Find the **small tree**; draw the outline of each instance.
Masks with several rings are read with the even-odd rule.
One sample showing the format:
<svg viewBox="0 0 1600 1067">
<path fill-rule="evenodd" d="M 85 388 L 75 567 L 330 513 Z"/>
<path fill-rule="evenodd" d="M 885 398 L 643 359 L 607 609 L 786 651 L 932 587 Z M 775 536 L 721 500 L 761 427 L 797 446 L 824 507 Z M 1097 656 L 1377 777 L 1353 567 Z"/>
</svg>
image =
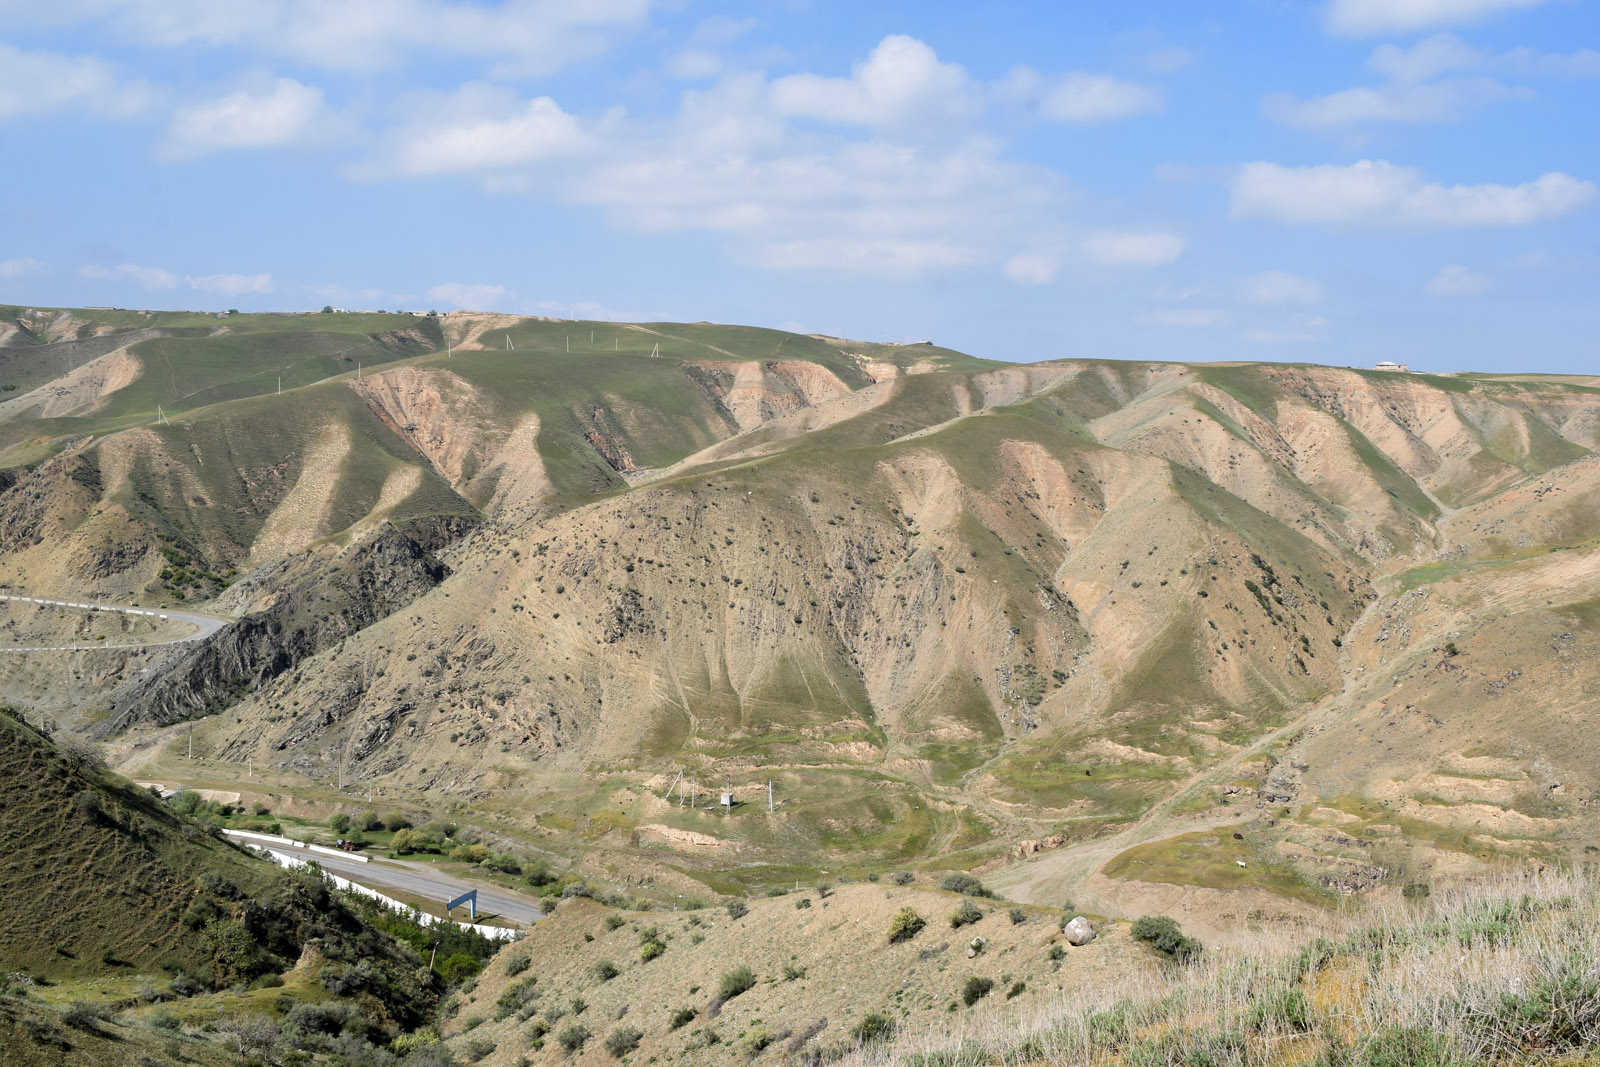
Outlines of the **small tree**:
<svg viewBox="0 0 1600 1067">
<path fill-rule="evenodd" d="M 376 832 L 384 829 L 383 822 L 380 816 L 374 811 L 363 812 L 359 817 L 358 825 L 360 829 L 370 832 Z"/>
<path fill-rule="evenodd" d="M 337 813 L 328 819 L 329 828 L 342 837 L 348 834 L 351 828 L 351 821 L 348 815 L 341 813 Z"/>
<path fill-rule="evenodd" d="M 391 841 L 391 846 L 394 852 L 401 855 L 422 851 L 428 843 L 425 836 L 412 829 L 404 828 L 396 832 Z"/>
<path fill-rule="evenodd" d="M 926 927 L 926 919 L 909 906 L 900 911 L 892 918 L 889 930 L 888 939 L 891 944 L 910 940 Z"/>
</svg>

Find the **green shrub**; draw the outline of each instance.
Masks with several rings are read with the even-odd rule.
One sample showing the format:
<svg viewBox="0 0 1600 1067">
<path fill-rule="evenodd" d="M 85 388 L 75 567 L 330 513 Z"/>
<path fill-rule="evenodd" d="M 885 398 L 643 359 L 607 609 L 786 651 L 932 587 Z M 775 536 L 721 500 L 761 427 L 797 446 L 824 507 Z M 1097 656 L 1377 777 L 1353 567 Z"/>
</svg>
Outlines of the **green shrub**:
<svg viewBox="0 0 1600 1067">
<path fill-rule="evenodd" d="M 983 918 L 983 912 L 970 900 L 963 900 L 950 915 L 950 924 L 952 928 L 958 928 L 978 922 Z"/>
<path fill-rule="evenodd" d="M 975 976 L 970 976 L 962 988 L 961 998 L 964 1004 L 969 1007 L 990 993 L 994 985 L 994 980 L 987 978 Z"/>
<path fill-rule="evenodd" d="M 1131 933 L 1134 939 L 1148 942 L 1158 952 L 1179 963 L 1186 963 L 1197 959 L 1203 948 L 1198 941 L 1183 934 L 1176 921 L 1166 916 L 1142 916 L 1133 923 Z"/>
<path fill-rule="evenodd" d="M 478 973 L 482 966 L 481 961 L 468 953 L 454 953 L 439 963 L 436 968 L 441 977 L 447 984 L 454 985 L 464 981 Z"/>
<path fill-rule="evenodd" d="M 742 918 L 748 913 L 748 909 L 746 905 L 743 901 L 735 899 L 727 902 L 726 907 L 727 914 L 733 919 L 737 920 Z"/>
<path fill-rule="evenodd" d="M 1350 1062 L 1353 1067 L 1459 1067 L 1465 1067 L 1465 1062 L 1452 1055 L 1446 1042 L 1438 1035 L 1424 1029 L 1388 1026 L 1367 1037 L 1359 1044 Z"/>
<path fill-rule="evenodd" d="M 145 1023 L 152 1028 L 167 1031 L 177 1031 L 181 1029 L 182 1023 L 178 1016 L 172 1012 L 164 1009 L 153 1012 L 144 1019 Z"/>
<path fill-rule="evenodd" d="M 911 884 L 914 880 L 914 876 L 912 872 L 908 871 L 897 871 L 891 877 L 891 881 L 896 885 L 906 885 Z"/>
<path fill-rule="evenodd" d="M 1312 1026 L 1310 1003 L 1299 989 L 1278 989 L 1259 997 L 1252 1003 L 1248 1018 L 1249 1028 L 1257 1031 L 1270 1029 L 1298 1033 L 1308 1032 Z"/>
<path fill-rule="evenodd" d="M 1005 999 L 1010 1000 L 1020 995 L 1026 991 L 1026 984 L 1023 980 L 1018 980 L 1011 985 L 1006 994 Z"/>
<path fill-rule="evenodd" d="M 620 972 L 613 962 L 607 960 L 603 960 L 596 963 L 593 968 L 595 974 L 602 981 L 608 981 L 616 977 Z"/>
<path fill-rule="evenodd" d="M 1008 915 L 1010 920 L 1013 925 L 1020 925 L 1025 923 L 1027 919 L 1025 911 L 1019 907 L 1014 907 L 1009 910 Z"/>
<path fill-rule="evenodd" d="M 81 1030 L 90 1031 L 97 1030 L 100 1023 L 107 1021 L 112 1016 L 110 1011 L 105 1005 L 78 1000 L 69 1004 L 62 1014 L 62 1021 L 67 1025 Z"/>
<path fill-rule="evenodd" d="M 676 1030 L 681 1028 L 694 1020 L 699 1013 L 695 1009 L 686 1007 L 678 1009 L 671 1014 L 669 1021 L 669 1030 Z"/>
<path fill-rule="evenodd" d="M 793 981 L 802 979 L 806 976 L 807 968 L 790 964 L 785 964 L 782 968 L 782 977 L 784 981 Z"/>
<path fill-rule="evenodd" d="M 643 943 L 640 949 L 640 958 L 642 962 L 648 962 L 662 955 L 667 950 L 664 942 L 658 938 L 653 938 Z"/>
<path fill-rule="evenodd" d="M 718 994 L 719 998 L 724 1001 L 732 999 L 753 988 L 756 983 L 755 976 L 749 967 L 742 965 L 723 974 L 719 983 Z"/>
<path fill-rule="evenodd" d="M 604 1046 L 607 1052 L 614 1058 L 620 1058 L 637 1049 L 643 1036 L 640 1030 L 630 1027 L 622 1027 L 610 1033 L 604 1041 Z"/>
<path fill-rule="evenodd" d="M 914 937 L 926 927 L 926 919 L 910 907 L 905 907 L 892 918 L 889 930 L 888 939 L 891 944 L 908 940 Z"/>
<path fill-rule="evenodd" d="M 569 1054 L 575 1053 L 585 1045 L 592 1035 L 588 1028 L 580 1024 L 575 1023 L 567 1026 L 556 1035 L 557 1042 L 563 1050 Z"/>
<path fill-rule="evenodd" d="M 526 955 L 519 955 L 509 959 L 506 966 L 506 973 L 510 976 L 516 976 L 521 974 L 529 968 L 530 964 L 530 957 Z"/>
<path fill-rule="evenodd" d="M 397 832 L 411 827 L 412 823 L 406 816 L 396 810 L 383 814 L 380 818 L 382 828 L 392 832 Z M 376 829 L 368 825 L 365 829 Z"/>
<path fill-rule="evenodd" d="M 616 930 L 625 924 L 625 920 L 620 915 L 612 914 L 606 917 L 604 924 L 608 931 Z"/>
<path fill-rule="evenodd" d="M 469 1063 L 475 1063 L 494 1052 L 497 1046 L 495 1042 L 485 1037 L 480 1036 L 467 1040 L 462 1048 L 463 1058 Z"/>
<path fill-rule="evenodd" d="M 966 873 L 954 873 L 944 877 L 940 883 L 940 888 L 947 891 L 962 893 L 969 896 L 989 897 L 993 894 L 986 889 L 978 878 Z"/>
<path fill-rule="evenodd" d="M 850 1031 L 852 1039 L 859 1045 L 864 1045 L 886 1041 L 892 1036 L 895 1029 L 895 1022 L 886 1015 L 874 1012 L 862 1017 Z"/>
</svg>

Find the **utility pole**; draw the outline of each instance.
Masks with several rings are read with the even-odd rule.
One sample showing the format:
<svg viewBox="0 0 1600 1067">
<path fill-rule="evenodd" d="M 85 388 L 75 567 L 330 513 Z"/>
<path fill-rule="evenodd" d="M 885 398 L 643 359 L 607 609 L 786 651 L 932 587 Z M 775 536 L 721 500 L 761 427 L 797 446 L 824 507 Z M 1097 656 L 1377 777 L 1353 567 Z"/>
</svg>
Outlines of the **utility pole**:
<svg viewBox="0 0 1600 1067">
<path fill-rule="evenodd" d="M 774 810 L 773 799 L 773 788 L 772 781 L 769 777 L 768 788 L 769 786 L 769 813 Z"/>
<path fill-rule="evenodd" d="M 281 374 L 277 378 L 277 388 L 276 392 L 281 395 Z"/>
<path fill-rule="evenodd" d="M 188 723 L 188 760 L 193 761 L 193 722 Z"/>
</svg>

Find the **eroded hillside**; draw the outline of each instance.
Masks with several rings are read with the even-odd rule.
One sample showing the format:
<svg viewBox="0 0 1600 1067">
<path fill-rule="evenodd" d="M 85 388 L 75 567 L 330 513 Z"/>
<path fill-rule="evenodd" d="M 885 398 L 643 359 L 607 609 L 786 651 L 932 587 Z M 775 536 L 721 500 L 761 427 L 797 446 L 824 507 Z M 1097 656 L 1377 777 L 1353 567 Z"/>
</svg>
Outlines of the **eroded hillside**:
<svg viewBox="0 0 1600 1067">
<path fill-rule="evenodd" d="M 246 316 L 210 323 L 17 313 L 0 369 L 20 382 L 1 414 L 0 576 L 14 588 L 143 603 L 197 602 L 236 619 L 199 649 L 72 653 L 66 690 L 57 663 L 0 661 L 5 693 L 111 736 L 149 737 L 197 715 L 206 758 L 316 782 L 366 782 L 425 806 L 465 802 L 503 833 L 608 858 L 630 877 L 775 884 L 802 867 L 895 862 L 967 867 L 1021 854 L 1012 890 L 1045 902 L 1063 892 L 1188 894 L 1245 890 L 1296 907 L 1443 867 L 1571 851 L 1597 785 L 1580 724 L 1593 686 L 1594 499 L 1600 389 L 1571 380 L 1443 377 L 1304 366 L 985 362 L 929 345 L 889 346 L 710 324 L 623 325 L 460 315 L 443 317 Z M 1254 859 L 1229 878 L 1180 857 L 1237 823 Z M 1383 834 L 1417 823 L 1425 851 L 1394 856 Z M 740 802 L 731 813 L 705 810 L 702 795 L 728 784 Z M 277 367 L 303 375 L 276 392 Z"/>
</svg>

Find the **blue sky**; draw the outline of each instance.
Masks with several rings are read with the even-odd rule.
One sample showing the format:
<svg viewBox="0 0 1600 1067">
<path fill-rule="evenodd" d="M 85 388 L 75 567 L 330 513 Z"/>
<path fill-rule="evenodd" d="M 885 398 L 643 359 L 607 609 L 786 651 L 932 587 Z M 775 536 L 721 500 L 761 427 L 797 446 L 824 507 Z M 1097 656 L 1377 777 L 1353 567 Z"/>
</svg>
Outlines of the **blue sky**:
<svg viewBox="0 0 1600 1067">
<path fill-rule="evenodd" d="M 11 303 L 253 309 L 454 307 L 598 318 L 708 320 L 777 326 L 873 340 L 930 340 L 994 358 L 1270 359 L 1360 365 L 1391 358 L 1429 369 L 1600 371 L 1600 11 L 1593 0 L 1252 0 L 1213 4 L 706 2 L 638 0 L 234 0 L 0 0 L 0 299 Z"/>
</svg>

